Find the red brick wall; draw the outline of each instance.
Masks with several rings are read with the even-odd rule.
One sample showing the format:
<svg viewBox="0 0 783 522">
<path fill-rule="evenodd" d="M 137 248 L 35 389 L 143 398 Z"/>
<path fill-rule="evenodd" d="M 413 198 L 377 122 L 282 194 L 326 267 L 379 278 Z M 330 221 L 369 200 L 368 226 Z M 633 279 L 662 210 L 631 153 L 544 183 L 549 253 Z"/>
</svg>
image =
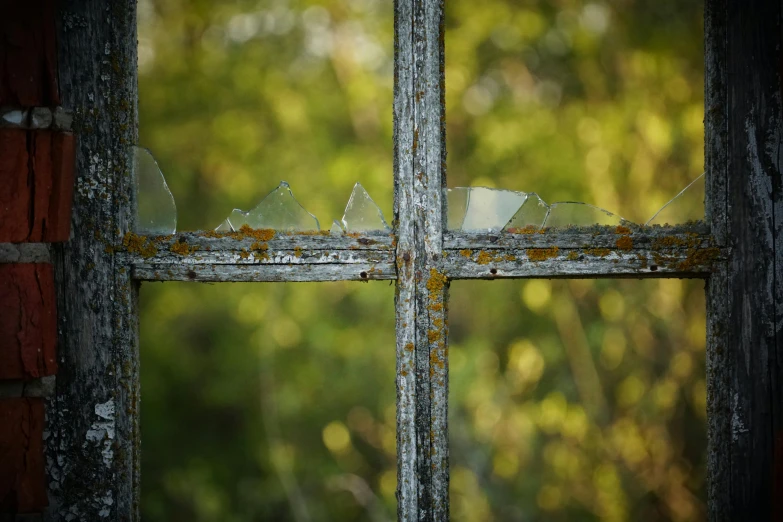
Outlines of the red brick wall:
<svg viewBox="0 0 783 522">
<path fill-rule="evenodd" d="M 55 18 L 58 3 L 54 0 L 0 0 L 0 111 L 17 110 L 24 116 L 21 122 L 0 122 L 4 128 L 0 128 L 0 243 L 55 242 L 69 239 L 73 191 L 75 142 L 73 135 L 59 127 L 40 128 L 40 121 L 35 124 L 27 117 L 35 107 L 49 115 L 59 104 Z M 53 268 L 50 263 L 24 263 L 2 258 L 0 248 L 0 380 L 22 382 L 54 375 L 57 371 L 57 316 Z M 45 406 L 43 397 L 8 396 L 9 391 L 0 401 L 0 520 L 7 514 L 42 512 L 47 505 L 47 482 L 44 465 L 43 438 Z M 13 384 L 3 388 L 7 390 L 43 389 Z"/>
</svg>

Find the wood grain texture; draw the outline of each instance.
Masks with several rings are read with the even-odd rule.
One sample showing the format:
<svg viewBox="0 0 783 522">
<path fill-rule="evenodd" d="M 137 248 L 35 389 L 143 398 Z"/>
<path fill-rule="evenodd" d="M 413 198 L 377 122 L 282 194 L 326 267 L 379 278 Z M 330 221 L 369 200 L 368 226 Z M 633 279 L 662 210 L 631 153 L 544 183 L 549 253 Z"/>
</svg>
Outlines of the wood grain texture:
<svg viewBox="0 0 783 522">
<path fill-rule="evenodd" d="M 47 399 L 48 437 L 46 441 L 47 467 L 51 505 L 44 520 L 138 520 L 138 456 L 139 452 L 138 405 L 137 286 L 130 279 L 130 267 L 123 266 L 115 253 L 129 227 L 133 197 L 130 160 L 127 147 L 136 142 L 136 33 L 134 0 L 62 0 L 57 16 L 58 62 L 63 108 L 74 113 L 73 131 L 78 137 L 75 152 L 77 180 L 75 188 L 72 237 L 67 243 L 52 245 L 60 320 L 58 325 L 60 366 L 54 396 Z"/>
<path fill-rule="evenodd" d="M 398 237 L 396 257 L 398 272 L 396 299 L 397 323 L 397 379 L 398 519 L 408 521 L 448 520 L 448 437 L 447 410 L 448 376 L 446 314 L 448 282 L 440 270 L 442 246 L 442 189 L 445 185 L 445 158 L 443 88 L 443 3 L 437 0 L 396 0 L 395 5 L 395 88 L 394 110 L 395 164 L 395 221 Z"/>
<path fill-rule="evenodd" d="M 31 379 L 53 374 L 57 371 L 56 350 L 56 306 L 52 264 L 0 264 L 0 379 Z"/>
<path fill-rule="evenodd" d="M 0 513 L 24 513 L 42 510 L 48 504 L 47 497 L 43 449 L 44 407 L 42 399 L 28 398 L 0 398 L 0 461 L 2 465 L 0 476 Z"/>
<path fill-rule="evenodd" d="M 707 356 L 709 429 L 708 433 L 709 507 L 711 520 L 769 520 L 782 515 L 774 510 L 781 491 L 775 491 L 776 441 L 783 426 L 781 363 L 783 278 L 781 256 L 783 236 L 781 198 L 781 36 L 781 2 L 775 1 L 743 2 L 739 0 L 709 0 L 706 11 L 707 55 L 707 163 L 710 169 L 707 204 L 711 227 L 719 236 L 724 229 L 732 255 L 725 269 L 710 278 L 708 289 L 708 351 Z"/>
<path fill-rule="evenodd" d="M 57 79 L 55 14 L 57 2 L 53 0 L 0 0 L 0 80 L 0 105 L 43 106 L 54 106 L 59 104 Z"/>
</svg>

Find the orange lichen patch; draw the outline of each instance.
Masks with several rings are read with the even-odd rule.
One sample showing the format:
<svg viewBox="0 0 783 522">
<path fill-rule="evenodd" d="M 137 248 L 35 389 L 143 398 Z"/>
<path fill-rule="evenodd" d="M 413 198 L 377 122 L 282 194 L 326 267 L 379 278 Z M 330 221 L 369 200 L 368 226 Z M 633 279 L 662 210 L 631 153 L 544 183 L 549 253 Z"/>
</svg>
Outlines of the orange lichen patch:
<svg viewBox="0 0 783 522">
<path fill-rule="evenodd" d="M 191 248 L 186 242 L 179 240 L 170 246 L 170 251 L 177 254 L 185 256 L 196 252 L 198 250 L 195 246 Z"/>
<path fill-rule="evenodd" d="M 579 256 L 577 252 L 575 251 L 571 251 L 567 256 L 567 260 L 573 261 L 578 260 Z"/>
<path fill-rule="evenodd" d="M 127 232 L 123 238 L 122 246 L 129 252 L 138 254 L 144 258 L 154 257 L 159 250 L 153 241 L 146 237 L 137 235 L 131 232 Z"/>
<path fill-rule="evenodd" d="M 513 234 L 533 234 L 539 231 L 538 227 L 534 225 L 528 225 L 521 228 L 510 228 L 506 231 Z"/>
<path fill-rule="evenodd" d="M 430 273 L 430 277 L 427 283 L 427 289 L 429 290 L 431 299 L 435 299 L 439 298 L 439 294 L 443 289 L 447 282 L 446 276 L 437 271 L 435 268 L 431 268 Z"/>
<path fill-rule="evenodd" d="M 414 347 L 413 343 L 408 343 L 404 346 L 404 350 L 412 353 L 414 351 Z"/>
<path fill-rule="evenodd" d="M 510 254 L 506 254 L 503 259 L 510 262 L 516 261 L 516 256 Z"/>
<path fill-rule="evenodd" d="M 463 257 L 470 258 L 472 255 L 473 251 L 469 249 L 464 249 L 459 252 Z"/>
<path fill-rule="evenodd" d="M 611 250 L 607 248 L 592 248 L 594 249 L 589 249 L 585 250 L 585 253 L 589 255 L 603 258 L 611 254 Z"/>
<path fill-rule="evenodd" d="M 255 239 L 259 241 L 268 241 L 272 239 L 275 235 L 275 231 L 272 229 L 254 229 L 247 225 L 242 225 L 238 233 L 247 238 L 251 238 Z"/>
<path fill-rule="evenodd" d="M 268 250 L 268 245 L 265 243 L 258 241 L 251 243 L 250 249 L 254 251 L 264 251 Z"/>
<path fill-rule="evenodd" d="M 526 252 L 528 259 L 535 262 L 543 261 L 557 257 L 559 249 L 556 245 L 555 247 L 545 248 L 538 248 L 528 249 Z"/>
<path fill-rule="evenodd" d="M 434 312 L 438 312 L 442 311 L 444 307 L 442 303 L 434 303 L 430 305 L 429 304 L 428 309 Z"/>
<path fill-rule="evenodd" d="M 617 239 L 616 244 L 617 248 L 621 250 L 627 251 L 633 249 L 633 240 L 629 235 L 625 235 Z"/>
<path fill-rule="evenodd" d="M 476 259 L 476 263 L 480 265 L 484 265 L 488 264 L 493 261 L 493 256 L 487 252 L 485 251 L 481 251 L 478 255 Z"/>
<path fill-rule="evenodd" d="M 690 246 L 696 246 L 691 243 L 695 240 L 686 240 L 686 239 L 674 236 L 664 236 L 666 237 L 656 238 L 653 242 L 653 249 L 659 249 Z"/>
<path fill-rule="evenodd" d="M 433 376 L 438 368 L 440 370 L 445 370 L 446 363 L 445 359 L 443 355 L 439 349 L 435 349 L 430 352 L 430 375 Z"/>
<path fill-rule="evenodd" d="M 630 228 L 625 226 L 619 225 L 618 225 L 615 230 L 616 235 L 617 234 L 630 234 L 631 232 Z"/>
<path fill-rule="evenodd" d="M 300 247 L 295 247 L 294 252 L 295 257 L 300 258 L 302 257 L 303 253 L 302 248 Z"/>
<path fill-rule="evenodd" d="M 440 337 L 441 332 L 439 331 L 441 330 L 429 330 L 428 333 L 428 342 L 433 343 L 437 342 Z"/>
<path fill-rule="evenodd" d="M 640 262 L 641 268 L 647 268 L 648 266 L 648 262 L 646 257 L 640 253 L 637 253 L 637 258 Z"/>
<path fill-rule="evenodd" d="M 444 322 L 442 318 L 438 317 L 436 317 L 432 322 L 433 326 L 440 329 L 441 328 L 444 326 Z"/>
<path fill-rule="evenodd" d="M 250 255 L 250 254 L 246 249 L 242 249 L 239 253 L 240 258 L 244 259 L 248 259 Z"/>
<path fill-rule="evenodd" d="M 251 238 L 260 241 L 269 241 L 275 236 L 276 232 L 272 229 L 255 229 L 247 225 L 242 225 L 238 231 L 232 232 L 218 232 L 213 230 L 201 232 L 200 235 L 211 238 L 218 238 L 227 237 L 239 240 Z"/>
<path fill-rule="evenodd" d="M 676 268 L 681 271 L 689 271 L 699 267 L 710 267 L 720 255 L 720 249 L 716 248 L 708 248 L 704 249 L 689 249 L 686 259 L 677 264 Z"/>
</svg>

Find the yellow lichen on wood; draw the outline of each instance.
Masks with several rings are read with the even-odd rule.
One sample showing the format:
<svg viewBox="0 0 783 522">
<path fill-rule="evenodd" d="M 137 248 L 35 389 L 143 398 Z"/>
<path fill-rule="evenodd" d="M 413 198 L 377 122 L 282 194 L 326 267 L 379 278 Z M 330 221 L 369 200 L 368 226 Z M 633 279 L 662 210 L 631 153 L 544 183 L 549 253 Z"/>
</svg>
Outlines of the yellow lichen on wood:
<svg viewBox="0 0 783 522">
<path fill-rule="evenodd" d="M 530 261 L 538 262 L 543 261 L 557 257 L 559 249 L 557 246 L 547 248 L 538 248 L 528 249 L 526 252 L 527 256 Z"/>
<path fill-rule="evenodd" d="M 294 252 L 295 257 L 297 258 L 301 258 L 303 254 L 302 248 L 300 247 L 295 247 Z"/>
<path fill-rule="evenodd" d="M 572 261 L 578 260 L 579 256 L 577 252 L 575 251 L 570 251 L 567 256 L 567 260 Z"/>
<path fill-rule="evenodd" d="M 485 251 L 481 251 L 478 255 L 476 259 L 476 263 L 480 265 L 484 265 L 488 264 L 493 261 L 493 256 L 489 254 L 489 253 Z"/>
<path fill-rule="evenodd" d="M 631 232 L 630 228 L 626 226 L 620 225 L 618 225 L 615 230 L 616 235 L 617 234 L 630 234 Z"/>
<path fill-rule="evenodd" d="M 466 258 L 470 258 L 472 255 L 472 250 L 468 249 L 467 249 L 460 250 L 459 254 Z"/>
<path fill-rule="evenodd" d="M 181 240 L 178 240 L 170 246 L 170 251 L 179 255 L 186 256 L 193 253 L 197 251 L 197 249 L 195 246 L 191 248 L 187 243 Z"/>
<path fill-rule="evenodd" d="M 539 231 L 538 227 L 534 225 L 528 225 L 521 228 L 510 228 L 505 231 L 514 234 L 524 234 L 526 235 L 533 234 Z"/>
<path fill-rule="evenodd" d="M 128 231 L 123 238 L 123 247 L 129 252 L 138 254 L 144 258 L 149 258 L 154 256 L 158 253 L 158 249 L 152 240 L 144 236 L 140 236 Z"/>
<path fill-rule="evenodd" d="M 621 250 L 628 251 L 633 248 L 633 242 L 632 238 L 628 235 L 624 235 L 616 240 L 616 244 L 617 248 Z"/>
<path fill-rule="evenodd" d="M 447 277 L 439 272 L 435 268 L 431 268 L 430 272 L 430 276 L 427 283 L 427 289 L 429 290 L 431 299 L 440 299 L 440 293 L 446 285 L 447 281 Z"/>
<path fill-rule="evenodd" d="M 594 248 L 585 250 L 585 254 L 593 256 L 598 257 L 604 258 L 611 254 L 611 250 L 607 248 Z"/>
<path fill-rule="evenodd" d="M 689 271 L 699 267 L 711 267 L 715 260 L 719 258 L 720 254 L 720 249 L 716 248 L 708 248 L 706 249 L 692 249 L 688 250 L 686 259 L 678 263 L 676 268 L 681 271 Z"/>
</svg>

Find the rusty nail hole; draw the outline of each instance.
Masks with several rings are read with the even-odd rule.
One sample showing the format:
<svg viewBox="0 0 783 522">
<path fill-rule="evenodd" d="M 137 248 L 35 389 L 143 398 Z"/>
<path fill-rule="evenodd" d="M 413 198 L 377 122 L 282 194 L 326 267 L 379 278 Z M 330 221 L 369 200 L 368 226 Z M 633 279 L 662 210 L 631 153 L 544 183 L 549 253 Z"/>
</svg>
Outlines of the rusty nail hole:
<svg viewBox="0 0 783 522">
<path fill-rule="evenodd" d="M 494 275 L 497 274 L 497 269 L 493 268 L 491 270 L 490 268 L 490 273 Z"/>
<path fill-rule="evenodd" d="M 650 270 L 654 272 L 658 270 L 658 266 L 656 265 L 651 265 L 650 268 Z"/>
<path fill-rule="evenodd" d="M 403 255 L 403 259 L 405 262 L 409 262 L 410 260 L 410 254 L 407 252 L 406 251 Z"/>
<path fill-rule="evenodd" d="M 187 275 L 189 279 L 195 279 L 197 275 L 195 271 L 191 270 L 189 271 L 188 271 Z"/>
<path fill-rule="evenodd" d="M 368 277 L 367 272 L 363 271 L 360 273 L 360 277 L 364 279 L 366 279 Z"/>
</svg>

